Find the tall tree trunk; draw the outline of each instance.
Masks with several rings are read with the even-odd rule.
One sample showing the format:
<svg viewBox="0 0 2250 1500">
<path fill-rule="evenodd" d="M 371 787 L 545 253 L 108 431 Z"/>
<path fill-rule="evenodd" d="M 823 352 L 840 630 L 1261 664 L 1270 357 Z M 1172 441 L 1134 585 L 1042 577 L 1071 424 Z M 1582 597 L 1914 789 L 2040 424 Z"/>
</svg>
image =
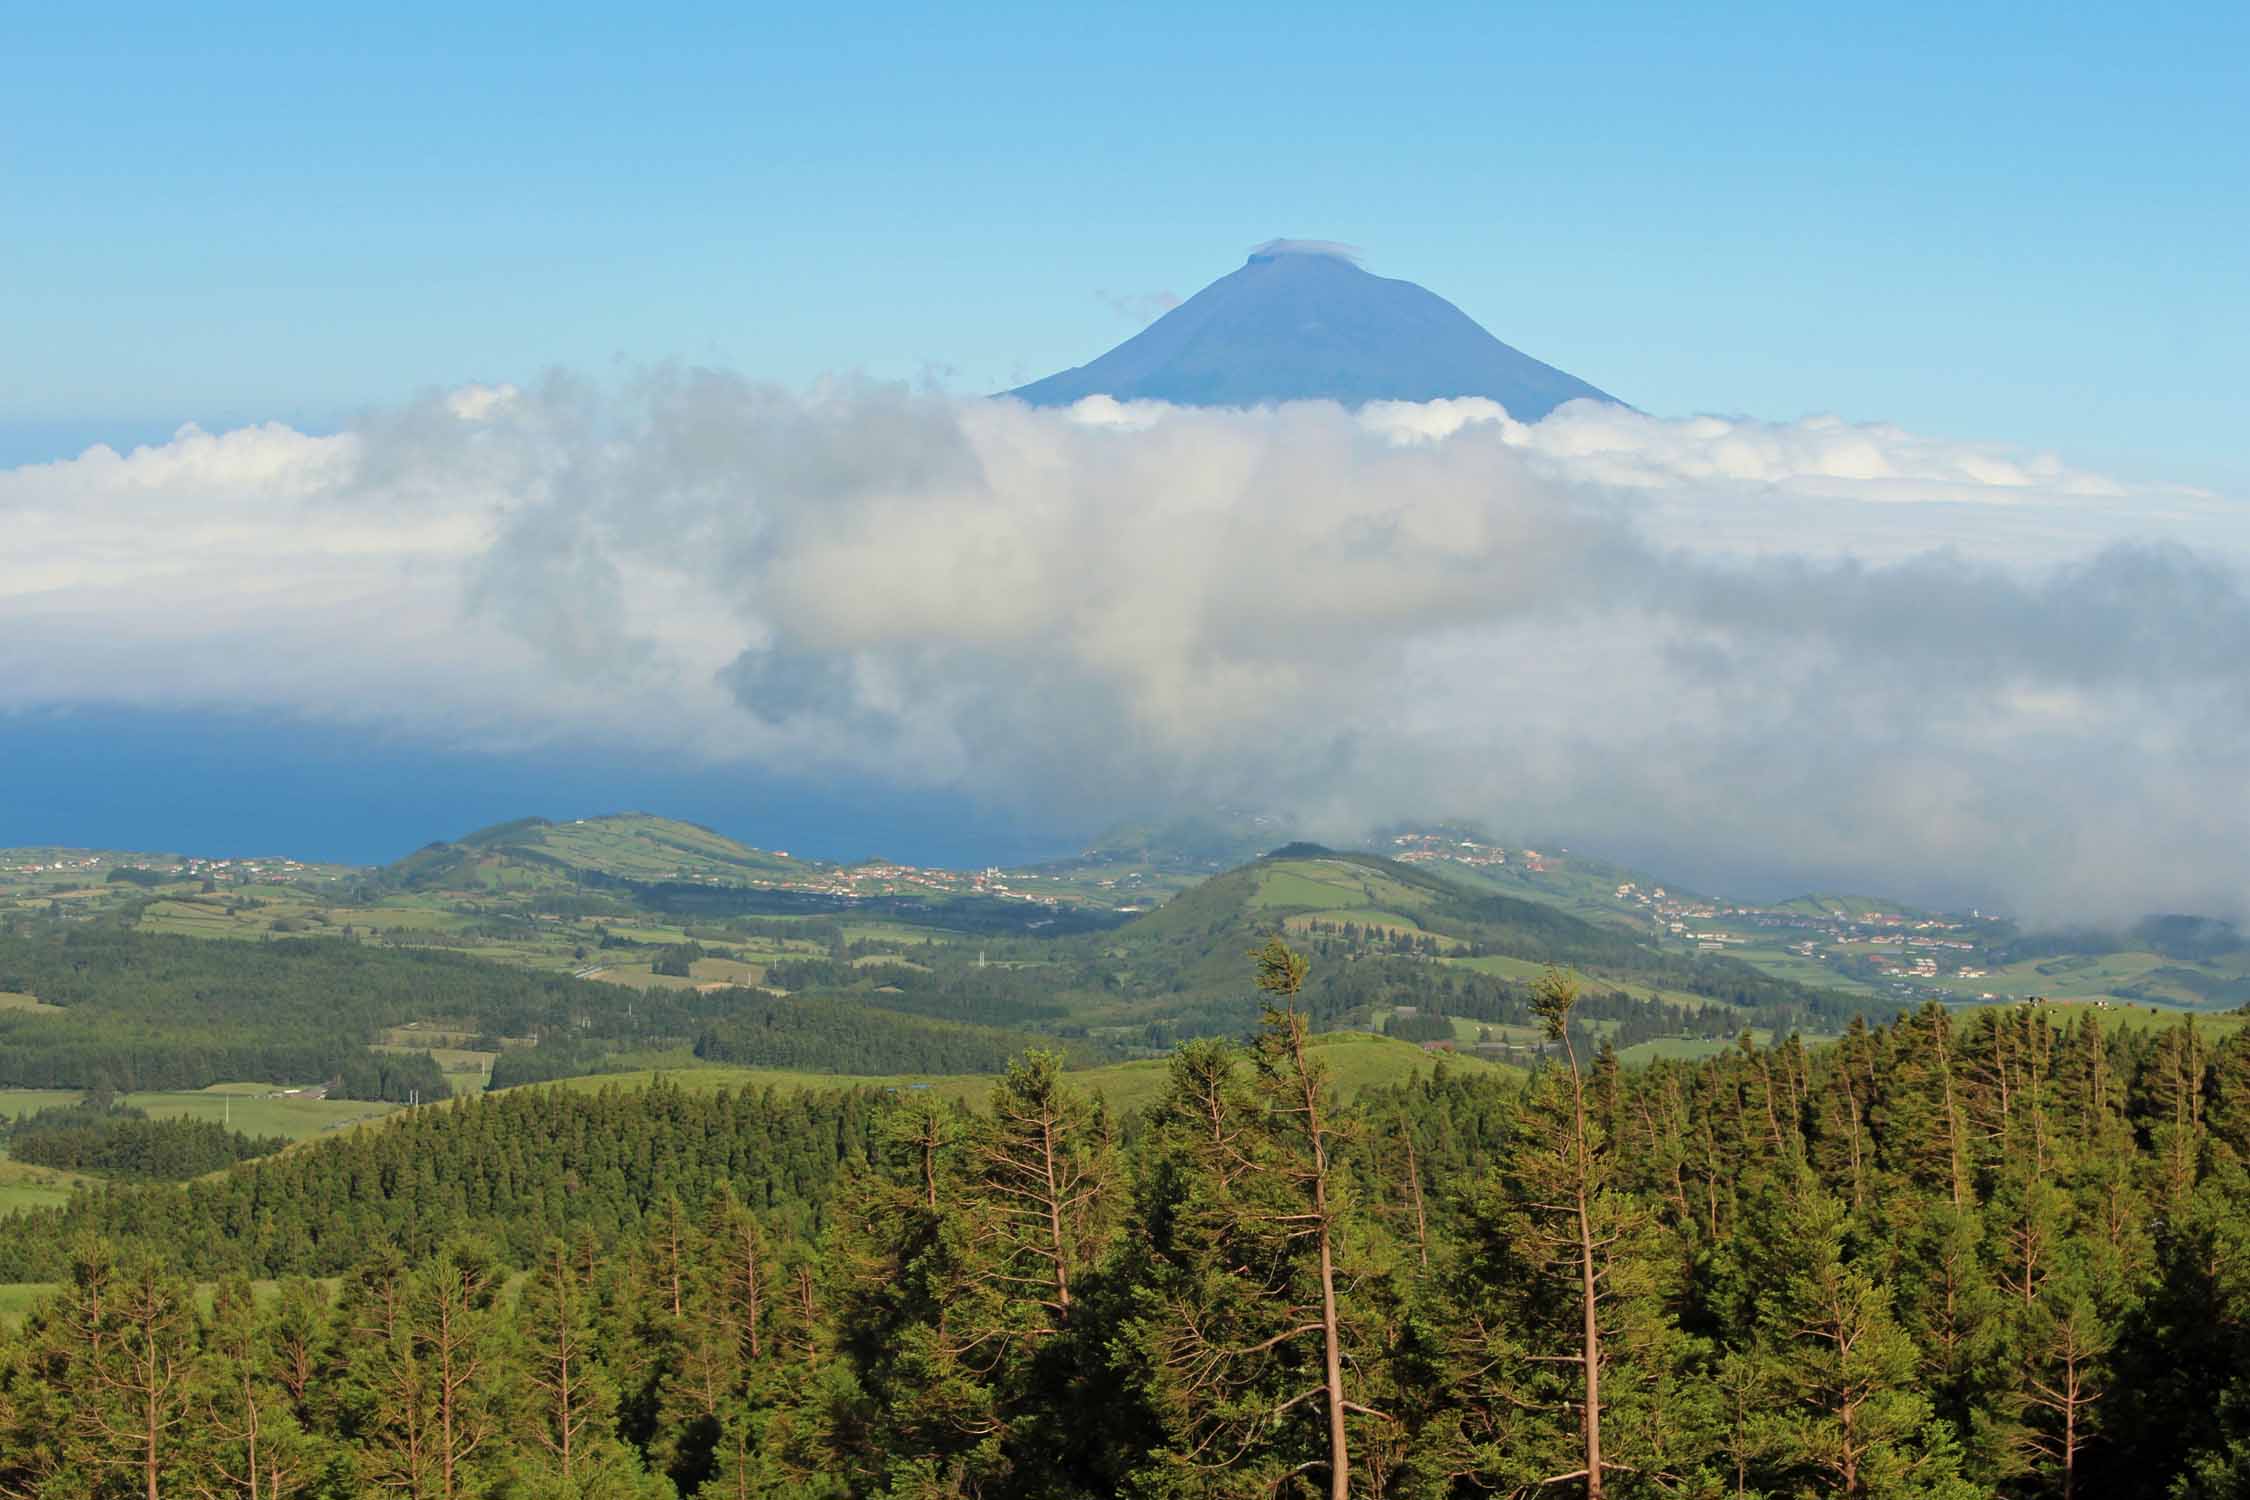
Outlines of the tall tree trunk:
<svg viewBox="0 0 2250 1500">
<path fill-rule="evenodd" d="M 1289 1016 L 1292 1050 L 1306 1114 L 1306 1126 L 1313 1153 L 1312 1183 L 1322 1306 L 1323 1353 L 1330 1446 L 1330 1500 L 1349 1500 L 1349 1458 L 1340 1345 L 1340 1328 L 1334 1276 L 1332 1227 L 1328 1201 L 1328 1168 L 1324 1122 L 1321 1115 L 1318 1084 L 1306 1053 L 1304 1020 L 1293 1009 Z"/>
<path fill-rule="evenodd" d="M 1042 1165 L 1045 1188 L 1045 1208 L 1054 1269 L 1058 1322 L 1067 1322 L 1070 1314 L 1069 1252 L 1068 1241 L 1062 1222 L 1063 1191 L 1056 1175 L 1055 1116 L 1050 1110 L 1041 1120 Z"/>
<path fill-rule="evenodd" d="M 1415 1216 L 1418 1256 L 1420 1268 L 1427 1272 L 1429 1265 L 1428 1234 L 1424 1197 L 1418 1169 L 1418 1156 L 1409 1124 L 1403 1133 L 1406 1147 L 1409 1185 Z"/>
<path fill-rule="evenodd" d="M 1563 1039 L 1571 1074 L 1573 1105 L 1574 1199 L 1580 1263 L 1584 1397 L 1583 1432 L 1588 1500 L 1601 1500 L 1604 1491 L 1600 1420 L 1601 1412 L 1600 1380 L 1601 1352 L 1598 1312 L 1598 1285 L 1588 1189 L 1591 1174 L 1582 1077 L 1566 1025 L 1563 1029 Z"/>
</svg>

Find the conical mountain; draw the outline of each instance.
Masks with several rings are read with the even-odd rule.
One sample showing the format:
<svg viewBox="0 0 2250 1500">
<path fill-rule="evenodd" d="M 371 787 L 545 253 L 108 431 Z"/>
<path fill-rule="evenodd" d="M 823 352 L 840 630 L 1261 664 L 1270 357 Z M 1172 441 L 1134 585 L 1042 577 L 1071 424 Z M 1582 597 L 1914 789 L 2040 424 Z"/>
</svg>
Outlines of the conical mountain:
<svg viewBox="0 0 2250 1500">
<path fill-rule="evenodd" d="M 1570 399 L 1615 402 L 1616 397 L 1502 343 L 1454 305 L 1414 283 L 1372 275 L 1340 248 L 1300 241 L 1271 241 L 1252 252 L 1244 266 L 1212 283 L 1141 332 L 1088 364 L 1050 376 L 1007 393 L 1034 405 L 1063 406 L 1093 394 L 1202 406 L 1248 406 L 1295 400 L 1331 399 L 1350 406 L 1378 400 L 1416 401 L 1477 395 L 1497 401 L 1518 420 L 1536 421 Z"/>
</svg>

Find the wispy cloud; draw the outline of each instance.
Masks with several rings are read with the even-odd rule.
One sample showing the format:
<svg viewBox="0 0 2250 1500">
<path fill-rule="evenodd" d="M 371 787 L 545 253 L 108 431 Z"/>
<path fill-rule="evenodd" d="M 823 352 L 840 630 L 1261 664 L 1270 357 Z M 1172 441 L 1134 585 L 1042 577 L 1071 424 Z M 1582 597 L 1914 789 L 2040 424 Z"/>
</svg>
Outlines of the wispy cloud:
<svg viewBox="0 0 2250 1500">
<path fill-rule="evenodd" d="M 2250 768 L 2250 530 L 2227 498 L 2081 472 L 2051 458 L 1839 421 L 1664 420 L 1588 403 L 1521 425 L 1487 401 L 1217 412 L 1093 400 L 1061 413 L 848 381 L 796 393 L 708 371 L 662 371 L 615 390 L 568 378 L 430 397 L 326 438 L 269 426 L 0 472 L 0 629 L 10 646 L 0 703 L 231 704 L 390 725 L 459 745 L 554 740 L 693 748 L 716 761 L 839 765 L 912 784 L 962 787 L 1076 822 L 1181 798 L 1286 804 L 1333 832 L 1399 816 L 1458 815 L 1615 849 L 1675 852 L 1732 872 L 2005 897 L 2040 912 L 2240 911 Z"/>
</svg>

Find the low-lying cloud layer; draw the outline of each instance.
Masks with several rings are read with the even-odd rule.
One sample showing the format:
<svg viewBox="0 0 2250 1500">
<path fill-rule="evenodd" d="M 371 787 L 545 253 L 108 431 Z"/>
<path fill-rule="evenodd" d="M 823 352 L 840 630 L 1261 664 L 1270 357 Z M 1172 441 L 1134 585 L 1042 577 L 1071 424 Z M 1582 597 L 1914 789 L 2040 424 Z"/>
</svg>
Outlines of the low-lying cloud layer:
<svg viewBox="0 0 2250 1500">
<path fill-rule="evenodd" d="M 2240 506 L 2198 491 L 2127 484 L 2044 459 L 1840 421 L 1665 420 L 1581 402 L 1527 427 L 1484 400 L 1219 412 L 1092 400 L 1060 412 L 848 382 L 801 394 L 706 372 L 664 372 L 617 391 L 569 379 L 437 395 L 323 438 L 272 425 L 0 472 L 2 708 L 74 702 L 253 707 L 387 726 L 449 745 L 683 746 L 719 762 L 832 767 L 981 793 L 1082 828 L 1116 812 L 1218 799 L 1293 809 L 1315 829 L 1343 833 L 1402 816 L 1455 816 L 1611 851 L 1662 853 L 1740 875 L 2002 899 L 2050 917 L 2241 909 L 2250 808 L 2250 538 Z"/>
</svg>

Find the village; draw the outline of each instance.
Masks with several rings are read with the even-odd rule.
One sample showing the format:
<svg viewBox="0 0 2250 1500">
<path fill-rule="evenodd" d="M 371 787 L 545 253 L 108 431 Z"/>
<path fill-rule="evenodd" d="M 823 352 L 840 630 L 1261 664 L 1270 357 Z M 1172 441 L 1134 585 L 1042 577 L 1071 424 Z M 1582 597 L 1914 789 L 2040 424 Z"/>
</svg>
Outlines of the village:
<svg viewBox="0 0 2250 1500">
<path fill-rule="evenodd" d="M 1634 882 L 1622 882 L 1613 893 L 1621 904 L 1646 910 L 1659 933 L 1692 946 L 1700 954 L 1715 954 L 1751 947 L 1779 947 L 1790 955 L 1844 971 L 1848 965 L 1869 977 L 1914 983 L 1985 978 L 1989 971 L 1974 960 L 1984 947 L 1978 930 L 1988 919 L 1976 912 L 1965 918 L 1953 915 L 1856 909 L 1850 903 L 1807 898 L 1777 906 L 1733 904 L 1677 896 L 1660 886 L 1644 888 Z"/>
</svg>

